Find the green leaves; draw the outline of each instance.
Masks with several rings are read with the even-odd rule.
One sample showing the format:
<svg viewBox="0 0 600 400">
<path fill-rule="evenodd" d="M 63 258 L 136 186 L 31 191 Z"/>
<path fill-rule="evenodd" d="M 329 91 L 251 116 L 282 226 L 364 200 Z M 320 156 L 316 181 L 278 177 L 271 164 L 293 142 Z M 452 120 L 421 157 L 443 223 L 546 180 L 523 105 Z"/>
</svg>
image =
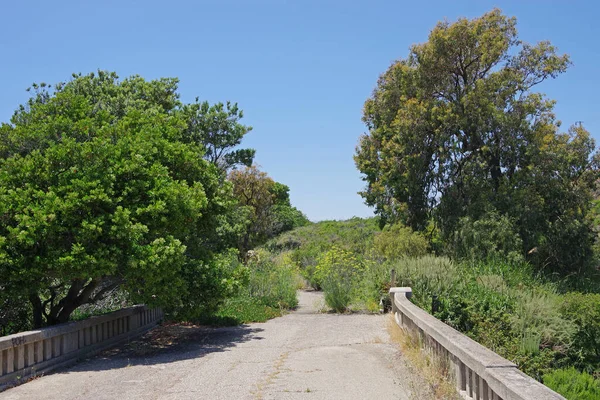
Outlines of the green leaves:
<svg viewBox="0 0 600 400">
<path fill-rule="evenodd" d="M 433 217 L 445 240 L 451 238 L 463 216 L 478 220 L 491 210 L 512 219 L 522 241 L 521 255 L 532 249 L 545 247 L 544 256 L 534 260 L 541 266 L 550 265 L 557 269 L 569 269 L 584 265 L 589 259 L 590 252 L 579 247 L 577 252 L 562 248 L 557 253 L 549 250 L 562 240 L 553 227 L 573 218 L 583 224 L 589 205 L 590 195 L 600 174 L 594 142 L 582 126 L 572 127 L 568 133 L 561 133 L 553 110 L 554 102 L 533 91 L 535 86 L 566 71 L 570 63 L 569 56 L 560 54 L 548 41 L 532 45 L 518 40 L 515 19 L 506 17 L 497 9 L 474 19 L 459 19 L 456 23 L 441 22 L 431 31 L 428 42 L 411 47 L 408 58 L 396 62 L 380 77 L 372 96 L 365 102 L 363 118 L 369 132 L 362 136 L 356 150 L 355 161 L 367 184 L 365 190 L 360 193 L 385 223 L 399 221 L 421 232 Z M 589 248 L 589 234 L 575 226 L 570 232 L 576 232 L 576 241 Z"/>
<path fill-rule="evenodd" d="M 199 270 L 217 268 L 208 241 L 215 237 L 220 217 L 231 211 L 234 203 L 229 184 L 222 184 L 222 176 L 217 167 L 198 156 L 204 153 L 205 143 L 187 141 L 189 121 L 178 99 L 176 79 L 145 80 L 137 75 L 120 81 L 115 73 L 100 71 L 96 74 L 75 75 L 72 81 L 54 86 L 36 85 L 31 100 L 16 112 L 9 124 L 3 124 L 0 131 L 0 280 L 7 283 L 0 296 L 24 292 L 33 298 L 34 313 L 39 324 L 43 313 L 48 323 L 64 322 L 78 305 L 94 301 L 116 284 L 123 284 L 135 301 L 171 307 L 198 307 L 219 302 L 226 291 L 218 288 L 229 285 L 227 271 L 197 274 Z M 236 106 L 228 108 L 228 115 L 234 118 L 241 115 Z M 203 291 L 212 293 L 213 299 L 205 299 Z"/>
<path fill-rule="evenodd" d="M 238 122 L 243 116 L 243 111 L 239 109 L 237 103 L 220 103 L 210 106 L 208 102 L 199 103 L 197 98 L 195 103 L 182 107 L 188 126 L 183 139 L 188 142 L 201 144 L 205 149 L 204 157 L 225 172 L 239 165 L 251 166 L 255 153 L 254 149 L 233 149 L 240 144 L 244 135 L 251 131 L 252 127 L 243 125 Z"/>
</svg>

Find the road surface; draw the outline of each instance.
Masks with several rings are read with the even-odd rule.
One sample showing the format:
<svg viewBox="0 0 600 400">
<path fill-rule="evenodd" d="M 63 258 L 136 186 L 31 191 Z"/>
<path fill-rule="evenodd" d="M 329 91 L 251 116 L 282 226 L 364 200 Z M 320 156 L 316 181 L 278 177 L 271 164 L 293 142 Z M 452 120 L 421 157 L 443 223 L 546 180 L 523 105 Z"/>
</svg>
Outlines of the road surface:
<svg viewBox="0 0 600 400">
<path fill-rule="evenodd" d="M 433 397 L 426 384 L 402 357 L 398 348 L 390 339 L 386 326 L 389 316 L 379 315 L 353 314 L 340 315 L 319 312 L 323 302 L 321 293 L 299 292 L 299 310 L 267 322 L 227 328 L 212 328 L 178 325 L 167 325 L 154 330 L 141 340 L 135 341 L 120 349 L 113 350 L 0 393 L 1 400 L 58 399 L 167 399 L 307 399 L 377 399 L 426 400 Z"/>
</svg>

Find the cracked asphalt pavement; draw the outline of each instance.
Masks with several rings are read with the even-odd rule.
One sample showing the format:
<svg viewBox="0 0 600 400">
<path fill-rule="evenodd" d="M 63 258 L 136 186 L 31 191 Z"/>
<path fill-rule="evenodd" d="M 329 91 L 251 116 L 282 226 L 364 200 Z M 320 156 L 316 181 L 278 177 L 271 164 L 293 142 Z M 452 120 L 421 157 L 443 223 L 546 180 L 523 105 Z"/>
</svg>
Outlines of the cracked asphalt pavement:
<svg viewBox="0 0 600 400">
<path fill-rule="evenodd" d="M 323 303 L 322 294 L 317 292 L 298 292 L 300 306 L 294 312 L 267 322 L 224 328 L 214 328 L 180 325 L 165 325 L 122 348 L 112 350 L 6 391 L 0 394 L 1 400 L 36 399 L 266 399 L 383 399 L 424 400 L 433 398 L 427 384 L 402 356 L 397 346 L 391 342 L 386 326 L 388 316 L 383 315 L 319 313 Z"/>
</svg>

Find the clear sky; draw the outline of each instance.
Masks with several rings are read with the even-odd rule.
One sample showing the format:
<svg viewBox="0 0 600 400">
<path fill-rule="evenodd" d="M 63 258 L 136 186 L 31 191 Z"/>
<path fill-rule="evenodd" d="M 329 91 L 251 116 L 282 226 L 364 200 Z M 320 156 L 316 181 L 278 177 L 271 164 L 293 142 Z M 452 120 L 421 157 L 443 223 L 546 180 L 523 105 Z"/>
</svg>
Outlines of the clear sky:
<svg viewBox="0 0 600 400">
<path fill-rule="evenodd" d="M 122 78 L 136 73 L 146 78 L 179 77 L 182 101 L 191 101 L 197 96 L 211 102 L 231 100 L 238 103 L 245 113 L 244 122 L 255 127 L 245 140 L 245 145 L 257 149 L 257 163 L 276 180 L 290 186 L 292 202 L 313 220 L 336 219 L 373 215 L 357 193 L 364 186 L 352 158 L 358 138 L 365 129 L 361 121 L 362 105 L 373 89 L 379 75 L 396 59 L 405 57 L 411 44 L 425 41 L 437 20 L 479 16 L 494 7 L 500 7 L 507 15 L 516 16 L 521 39 L 530 42 L 549 40 L 572 57 L 573 67 L 555 81 L 540 86 L 540 90 L 557 100 L 557 114 L 566 127 L 581 120 L 600 143 L 600 125 L 598 121 L 600 78 L 600 5 L 593 1 L 561 0 L 484 1 L 402 1 L 304 0 L 122 1 L 6 0 L 0 4 L 0 88 L 0 121 L 7 121 L 17 106 L 27 100 L 26 88 L 33 82 L 54 83 L 67 80 L 72 72 L 86 73 L 100 69 L 116 71 Z"/>
</svg>

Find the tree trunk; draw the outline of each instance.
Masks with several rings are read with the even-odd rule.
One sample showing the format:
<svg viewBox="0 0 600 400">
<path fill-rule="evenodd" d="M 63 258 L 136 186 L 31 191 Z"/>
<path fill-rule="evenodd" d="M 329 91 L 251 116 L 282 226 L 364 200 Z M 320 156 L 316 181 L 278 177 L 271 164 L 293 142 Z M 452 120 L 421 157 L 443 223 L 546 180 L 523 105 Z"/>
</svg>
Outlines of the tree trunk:
<svg viewBox="0 0 600 400">
<path fill-rule="evenodd" d="M 66 296 L 62 299 L 52 308 L 47 316 L 47 321 L 48 325 L 53 325 L 68 322 L 71 314 L 80 306 L 88 302 L 93 292 L 97 287 L 100 281 L 97 279 L 93 279 L 88 282 L 77 280 L 72 281 L 71 286 Z"/>
<path fill-rule="evenodd" d="M 37 294 L 30 294 L 29 299 L 32 305 L 33 315 L 33 329 L 40 329 L 43 325 L 43 308 L 41 300 Z"/>
</svg>

